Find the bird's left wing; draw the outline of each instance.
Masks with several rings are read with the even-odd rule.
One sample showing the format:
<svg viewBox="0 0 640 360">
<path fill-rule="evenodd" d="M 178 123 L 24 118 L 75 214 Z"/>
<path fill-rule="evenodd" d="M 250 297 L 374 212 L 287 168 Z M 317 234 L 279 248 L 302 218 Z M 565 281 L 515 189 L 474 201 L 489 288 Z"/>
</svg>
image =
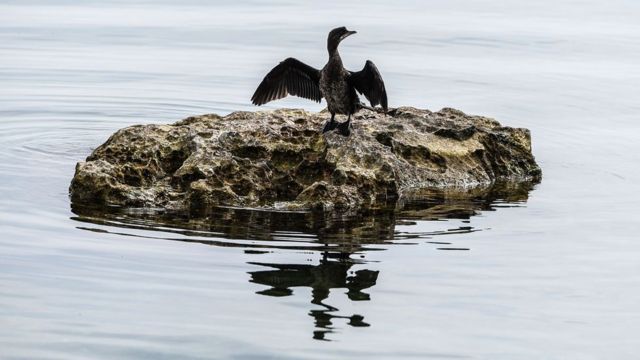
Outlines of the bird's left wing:
<svg viewBox="0 0 640 360">
<path fill-rule="evenodd" d="M 322 97 L 319 85 L 320 71 L 294 58 L 287 58 L 271 70 L 265 77 L 256 90 L 251 100 L 254 105 L 262 105 L 273 100 L 284 98 L 289 94 L 320 102 Z"/>
<path fill-rule="evenodd" d="M 357 91 L 365 96 L 372 106 L 381 105 L 386 113 L 388 107 L 387 100 L 387 96 L 385 86 L 381 76 L 375 64 L 369 60 L 367 60 L 363 69 L 357 72 L 351 72 L 348 80 L 352 86 L 354 86 Z"/>
</svg>

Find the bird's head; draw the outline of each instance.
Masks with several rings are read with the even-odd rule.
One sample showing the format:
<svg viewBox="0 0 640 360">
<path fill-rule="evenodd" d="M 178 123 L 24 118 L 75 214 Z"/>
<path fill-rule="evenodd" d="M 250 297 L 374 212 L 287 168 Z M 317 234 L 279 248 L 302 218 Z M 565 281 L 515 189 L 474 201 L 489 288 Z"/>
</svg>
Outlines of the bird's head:
<svg viewBox="0 0 640 360">
<path fill-rule="evenodd" d="M 328 36 L 327 45 L 328 49 L 330 53 L 336 50 L 340 42 L 347 37 L 351 35 L 356 33 L 356 31 L 348 31 L 345 26 L 337 28 L 330 31 Z"/>
</svg>

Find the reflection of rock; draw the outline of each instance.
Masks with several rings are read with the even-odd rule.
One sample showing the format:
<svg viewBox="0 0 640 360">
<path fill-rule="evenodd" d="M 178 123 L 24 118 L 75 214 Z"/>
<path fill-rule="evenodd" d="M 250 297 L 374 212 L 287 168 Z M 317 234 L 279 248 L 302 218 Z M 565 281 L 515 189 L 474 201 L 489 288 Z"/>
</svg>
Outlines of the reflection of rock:
<svg viewBox="0 0 640 360">
<path fill-rule="evenodd" d="M 513 203 L 526 201 L 531 184 L 521 184 L 517 186 L 496 186 L 486 189 L 477 189 L 460 197 L 442 190 L 423 190 L 411 194 L 412 200 L 402 200 L 396 209 L 371 209 L 345 214 L 325 212 L 280 212 L 233 208 L 212 208 L 203 213 L 199 211 L 195 217 L 188 213 L 145 210 L 115 209 L 94 208 L 74 206 L 72 210 L 78 215 L 75 219 L 80 221 L 124 227 L 142 228 L 152 230 L 158 228 L 165 232 L 174 232 L 197 237 L 194 241 L 231 246 L 235 244 L 219 241 L 220 237 L 236 239 L 251 239 L 275 241 L 280 237 L 283 241 L 278 245 L 269 245 L 284 248 L 296 248 L 297 242 L 289 242 L 282 238 L 284 234 L 297 234 L 296 237 L 304 237 L 313 236 L 312 241 L 318 242 L 318 249 L 322 250 L 322 244 L 329 244 L 346 252 L 356 252 L 366 243 L 379 243 L 403 237 L 395 233 L 396 224 L 412 220 L 468 219 L 480 211 L 493 210 L 494 204 L 506 201 Z M 256 243 L 255 247 L 270 247 Z M 299 248 L 312 249 L 307 244 Z M 207 242 L 206 237 L 218 238 Z M 422 236 L 437 235 L 423 233 Z M 247 247 L 251 245 L 244 244 L 240 246 Z"/>
<path fill-rule="evenodd" d="M 497 181 L 538 181 L 541 173 L 531 153 L 529 130 L 503 127 L 496 120 L 478 116 L 470 116 L 452 108 L 436 112 L 405 107 L 392 110 L 389 115 L 363 110 L 355 117 L 353 134 L 347 138 L 332 132 L 323 135 L 319 131 L 327 117 L 326 113 L 314 114 L 299 110 L 281 110 L 269 112 L 237 112 L 224 117 L 209 115 L 188 118 L 172 125 L 133 126 L 118 131 L 92 153 L 85 162 L 78 163 L 70 189 L 73 202 L 77 204 L 119 205 L 133 207 L 159 207 L 177 210 L 200 210 L 219 205 L 260 207 L 361 209 L 393 204 L 414 188 L 486 186 Z"/>
<path fill-rule="evenodd" d="M 311 303 L 325 308 L 320 310 L 311 310 L 309 315 L 314 318 L 316 327 L 321 329 L 314 331 L 313 338 L 324 341 L 326 333 L 332 332 L 334 320 L 339 318 L 348 320 L 348 324 L 355 327 L 370 326 L 364 320 L 363 316 L 356 314 L 349 316 L 337 315 L 338 309 L 322 302 L 328 298 L 331 289 L 342 288 L 348 289 L 347 294 L 348 298 L 354 301 L 370 300 L 370 295 L 361 291 L 375 285 L 378 277 L 378 272 L 364 269 L 353 272 L 349 276 L 349 270 L 354 263 L 347 258 L 338 261 L 332 260 L 327 260 L 325 255 L 325 259 L 318 265 L 255 263 L 251 264 L 269 267 L 277 270 L 267 270 L 250 272 L 251 278 L 250 282 L 270 286 L 270 288 L 258 292 L 258 294 L 272 296 L 287 296 L 293 294 L 293 287 L 312 287 L 312 298 Z"/>
</svg>

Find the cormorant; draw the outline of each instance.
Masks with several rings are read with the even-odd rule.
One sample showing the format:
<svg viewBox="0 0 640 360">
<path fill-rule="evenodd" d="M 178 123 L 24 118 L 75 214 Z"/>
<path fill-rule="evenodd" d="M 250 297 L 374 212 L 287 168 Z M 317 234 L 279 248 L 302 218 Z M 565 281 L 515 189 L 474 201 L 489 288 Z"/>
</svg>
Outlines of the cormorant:
<svg viewBox="0 0 640 360">
<path fill-rule="evenodd" d="M 330 31 L 327 41 L 329 60 L 322 70 L 318 70 L 294 58 L 287 58 L 271 70 L 265 77 L 256 90 L 251 100 L 254 105 L 262 105 L 273 100 L 284 98 L 289 94 L 320 102 L 324 96 L 331 118 L 322 131 L 326 132 L 338 128 L 341 134 L 348 136 L 350 132 L 350 116 L 363 107 L 359 100 L 356 91 L 365 96 L 372 106 L 381 105 L 385 112 L 387 111 L 387 97 L 384 83 L 380 74 L 373 62 L 367 60 L 363 69 L 357 72 L 352 72 L 345 69 L 338 51 L 338 46 L 342 40 L 351 35 L 357 31 L 349 31 L 343 26 Z M 343 114 L 348 115 L 348 121 L 339 124 L 334 119 L 336 114 Z"/>
</svg>

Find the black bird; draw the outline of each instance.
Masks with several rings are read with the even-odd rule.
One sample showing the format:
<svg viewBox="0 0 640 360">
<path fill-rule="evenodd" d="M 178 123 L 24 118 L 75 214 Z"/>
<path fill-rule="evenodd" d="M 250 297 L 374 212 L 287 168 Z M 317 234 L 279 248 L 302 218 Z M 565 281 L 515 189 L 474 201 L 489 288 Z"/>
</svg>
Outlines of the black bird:
<svg viewBox="0 0 640 360">
<path fill-rule="evenodd" d="M 365 96 L 373 107 L 380 104 L 386 113 L 387 109 L 387 97 L 384 83 L 380 74 L 373 62 L 367 60 L 363 69 L 357 72 L 352 72 L 345 69 L 338 51 L 338 46 L 342 40 L 351 35 L 357 31 L 349 31 L 343 26 L 330 31 L 327 41 L 329 60 L 322 70 L 318 70 L 294 58 L 287 58 L 271 70 L 265 77 L 256 90 L 251 100 L 254 105 L 262 105 L 273 100 L 284 98 L 289 94 L 320 102 L 324 96 L 331 118 L 322 131 L 326 132 L 338 128 L 341 134 L 348 136 L 350 132 L 350 116 L 363 107 L 355 91 Z M 343 114 L 348 115 L 348 121 L 339 124 L 335 120 L 335 114 Z"/>
</svg>

